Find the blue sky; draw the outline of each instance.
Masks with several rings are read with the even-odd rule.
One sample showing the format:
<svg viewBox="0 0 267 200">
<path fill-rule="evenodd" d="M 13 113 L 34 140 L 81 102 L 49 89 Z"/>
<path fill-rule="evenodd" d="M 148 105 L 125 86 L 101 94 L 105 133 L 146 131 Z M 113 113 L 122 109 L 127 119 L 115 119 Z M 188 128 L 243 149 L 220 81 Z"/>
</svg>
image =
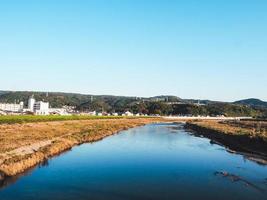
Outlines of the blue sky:
<svg viewBox="0 0 267 200">
<path fill-rule="evenodd" d="M 253 97 L 267 100 L 266 86 L 267 82 L 267 1 L 263 0 L 182 0 L 104 0 L 23 0 L 0 0 L 0 90 L 29 90 L 75 92 L 90 94 L 105 94 L 139 96 L 151 96 L 165 94 L 177 95 L 183 98 L 192 98 L 231 101 L 244 98 Z"/>
</svg>

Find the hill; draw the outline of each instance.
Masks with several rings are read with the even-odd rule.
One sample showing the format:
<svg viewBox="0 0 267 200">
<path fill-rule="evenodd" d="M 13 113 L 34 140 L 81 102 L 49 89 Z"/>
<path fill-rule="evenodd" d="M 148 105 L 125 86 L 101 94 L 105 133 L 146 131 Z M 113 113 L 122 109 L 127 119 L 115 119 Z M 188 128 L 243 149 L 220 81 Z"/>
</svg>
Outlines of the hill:
<svg viewBox="0 0 267 200">
<path fill-rule="evenodd" d="M 27 106 L 29 97 L 33 95 L 36 100 L 40 102 L 40 100 L 49 102 L 51 107 L 61 107 L 65 105 L 78 107 L 77 109 L 82 111 L 93 110 L 101 111 L 103 110 L 107 111 L 111 111 L 113 107 L 119 108 L 122 107 L 126 109 L 126 105 L 132 105 L 130 104 L 137 101 L 142 101 L 142 98 L 132 97 L 115 96 L 109 95 L 95 95 L 83 94 L 73 93 L 51 92 L 47 93 L 47 92 L 22 91 L 0 91 L 0 102 L 7 103 L 11 103 L 23 101 L 26 107 Z"/>
<path fill-rule="evenodd" d="M 230 116 L 245 116 L 262 117 L 267 116 L 267 108 L 259 107 L 259 105 L 265 105 L 266 102 L 252 101 L 245 100 L 232 103 L 220 102 L 205 100 L 184 99 L 174 96 L 158 96 L 146 98 L 142 97 L 113 96 L 111 95 L 94 95 L 70 93 L 52 92 L 48 93 L 44 92 L 16 91 L 0 91 L 0 102 L 11 103 L 23 101 L 26 107 L 28 102 L 28 98 L 33 94 L 37 101 L 41 100 L 49 102 L 51 107 L 61 107 L 65 105 L 71 106 L 75 106 L 77 110 L 84 112 L 86 111 L 109 112 L 115 112 L 122 113 L 128 110 L 135 113 L 169 115 L 204 115 L 215 116 L 219 115 Z"/>
<path fill-rule="evenodd" d="M 267 102 L 260 100 L 261 99 L 249 98 L 251 99 L 246 99 L 234 102 L 234 104 L 244 105 L 254 107 L 260 107 L 267 108 Z"/>
</svg>

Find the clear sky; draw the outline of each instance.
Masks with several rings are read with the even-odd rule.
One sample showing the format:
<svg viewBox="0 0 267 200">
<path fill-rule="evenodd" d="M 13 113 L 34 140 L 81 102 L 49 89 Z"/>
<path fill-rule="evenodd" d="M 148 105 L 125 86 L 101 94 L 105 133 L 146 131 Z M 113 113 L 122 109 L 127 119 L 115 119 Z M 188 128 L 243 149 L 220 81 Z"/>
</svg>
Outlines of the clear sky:
<svg viewBox="0 0 267 200">
<path fill-rule="evenodd" d="M 135 0 L 9 0 L 0 0 L 0 90 L 28 90 L 74 92 L 90 94 L 105 94 L 139 96 L 149 96 L 170 94 L 186 98 L 208 99 L 230 101 L 251 97 L 267 100 L 267 0 Z"/>
</svg>

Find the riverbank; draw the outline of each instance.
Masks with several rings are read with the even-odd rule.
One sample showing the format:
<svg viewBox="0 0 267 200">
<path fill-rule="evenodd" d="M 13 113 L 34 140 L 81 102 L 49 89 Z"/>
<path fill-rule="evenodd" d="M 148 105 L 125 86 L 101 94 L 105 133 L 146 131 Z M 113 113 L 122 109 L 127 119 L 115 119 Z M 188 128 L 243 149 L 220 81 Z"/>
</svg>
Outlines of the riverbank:
<svg viewBox="0 0 267 200">
<path fill-rule="evenodd" d="M 71 115 L 67 116 L 53 115 L 47 115 L 43 116 L 37 115 L 8 115 L 6 116 L 0 116 L 0 124 L 10 124 L 25 123 L 42 122 L 61 121 L 65 121 L 82 120 L 86 120 L 105 119 L 119 119 L 126 118 L 128 117 L 118 116 L 100 116 L 80 115 Z"/>
<path fill-rule="evenodd" d="M 261 163 L 267 164 L 267 137 L 266 126 L 265 122 L 243 121 L 190 121 L 186 123 L 186 128 L 193 130 L 196 135 L 201 135 L 208 138 L 212 140 L 216 143 L 219 143 L 229 148 L 229 152 L 230 151 L 234 153 L 237 152 L 242 154 Z"/>
<path fill-rule="evenodd" d="M 53 156 L 72 148 L 73 146 L 88 142 L 93 142 L 99 140 L 123 130 L 159 121 L 159 118 L 134 118 L 130 119 L 125 118 L 123 119 L 106 119 L 84 120 L 67 121 L 45 122 L 32 123 L 14 124 L 4 124 L 0 125 L 0 179 L 4 179 L 5 176 L 12 176 L 21 173 Z"/>
<path fill-rule="evenodd" d="M 167 199 L 193 199 L 218 200 L 233 199 L 233 196 L 241 200 L 266 200 L 266 193 L 267 189 L 266 178 L 267 165 L 262 166 L 248 160 L 239 155 L 227 153 L 227 149 L 211 144 L 210 140 L 197 137 L 184 129 L 184 124 L 164 123 L 152 124 L 124 131 L 95 143 L 77 146 L 70 151 L 65 152 L 48 160 L 16 176 L 9 177 L 0 182 L 0 199 L 11 200 L 29 200 L 44 199 L 62 200 L 62 198 L 71 199 L 106 199 L 110 200 L 125 199 L 139 200 L 144 199 L 162 200 Z"/>
<path fill-rule="evenodd" d="M 174 120 L 159 118 L 114 118 L 110 119 L 104 118 L 99 119 L 89 120 L 84 119 L 80 120 L 48 121 L 45 122 L 0 124 L 0 180 L 7 176 L 13 176 L 23 172 L 28 169 L 41 163 L 53 156 L 72 148 L 73 146 L 88 142 L 93 142 L 99 140 L 123 130 L 155 122 L 167 121 L 172 122 L 180 122 L 183 120 Z M 261 159 L 267 164 L 267 138 L 266 129 L 267 123 L 261 123 L 260 127 L 257 122 L 248 122 L 218 121 L 211 120 L 209 121 L 188 121 L 185 127 L 194 130 L 196 135 L 202 135 L 210 139 L 227 147 L 232 151 L 241 152 L 248 156 L 253 155 L 254 160 L 256 155 L 256 162 Z"/>
</svg>

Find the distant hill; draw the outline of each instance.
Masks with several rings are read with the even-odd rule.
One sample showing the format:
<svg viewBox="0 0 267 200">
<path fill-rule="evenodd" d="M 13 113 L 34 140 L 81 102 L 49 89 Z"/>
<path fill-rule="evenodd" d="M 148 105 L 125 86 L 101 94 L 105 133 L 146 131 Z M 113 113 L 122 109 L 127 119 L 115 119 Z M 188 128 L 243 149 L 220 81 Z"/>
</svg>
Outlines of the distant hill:
<svg viewBox="0 0 267 200">
<path fill-rule="evenodd" d="M 16 91 L 0 91 L 0 102 L 7 103 L 11 103 L 23 101 L 26 107 L 28 102 L 28 98 L 33 95 L 36 100 L 40 102 L 40 100 L 49 102 L 50 106 L 54 108 L 59 108 L 65 105 L 71 106 L 75 106 L 77 110 L 84 112 L 88 111 L 107 112 L 115 112 L 122 113 L 126 111 L 130 111 L 136 113 L 170 115 L 192 115 L 196 116 L 201 115 L 218 116 L 216 115 L 235 116 L 242 116 L 265 117 L 267 116 L 267 103 L 256 99 L 251 99 L 243 100 L 232 103 L 204 100 L 186 99 L 182 99 L 176 96 L 166 95 L 151 97 L 131 97 L 123 96 L 101 95 L 80 94 L 74 93 L 50 92 Z"/>
<path fill-rule="evenodd" d="M 11 103 L 23 101 L 26 106 L 30 96 L 34 95 L 35 99 L 39 101 L 41 100 L 45 101 L 49 101 L 52 107 L 60 107 L 64 105 L 70 105 L 75 106 L 80 105 L 81 102 L 86 102 L 87 100 L 88 102 L 91 97 L 90 95 L 86 95 L 67 93 L 62 93 L 56 92 L 50 93 L 42 92 L 22 91 L 7 91 L 3 92 L 0 92 L 0 102 Z"/>
<path fill-rule="evenodd" d="M 148 100 L 154 101 L 158 101 L 173 102 L 183 102 L 184 100 L 179 97 L 170 95 L 160 95 L 162 96 L 157 96 L 146 98 Z"/>
<path fill-rule="evenodd" d="M 73 93 L 51 92 L 44 92 L 24 91 L 0 91 L 0 102 L 9 103 L 11 103 L 23 101 L 27 107 L 28 100 L 30 96 L 34 95 L 34 97 L 37 101 L 41 101 L 40 100 L 49 102 L 52 107 L 61 107 L 65 105 L 80 107 L 81 108 L 86 107 L 86 105 L 94 103 L 94 104 L 98 104 L 102 106 L 105 104 L 112 105 L 118 101 L 123 101 L 128 100 L 127 103 L 129 103 L 129 99 L 131 101 L 135 101 L 137 97 L 124 97 L 120 96 L 102 95 L 95 95 L 83 94 Z"/>
<path fill-rule="evenodd" d="M 197 103 L 208 105 L 206 104 L 212 104 L 223 103 L 225 102 L 218 101 L 204 100 L 189 99 L 183 99 L 183 102 L 194 104 L 198 104 Z"/>
<path fill-rule="evenodd" d="M 246 99 L 234 102 L 234 104 L 244 105 L 254 107 L 260 107 L 267 108 L 267 102 L 260 100 L 261 99 L 249 98 L 251 99 Z"/>
</svg>

